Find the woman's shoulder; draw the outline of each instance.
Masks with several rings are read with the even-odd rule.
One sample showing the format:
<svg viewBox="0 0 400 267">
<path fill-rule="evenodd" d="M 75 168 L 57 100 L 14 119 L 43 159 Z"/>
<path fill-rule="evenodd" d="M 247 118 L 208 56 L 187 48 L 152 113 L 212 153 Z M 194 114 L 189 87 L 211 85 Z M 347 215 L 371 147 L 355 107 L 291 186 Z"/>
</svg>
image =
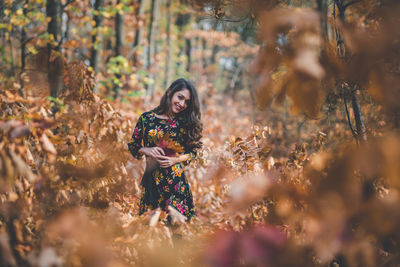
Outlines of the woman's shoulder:
<svg viewBox="0 0 400 267">
<path fill-rule="evenodd" d="M 154 112 L 151 110 L 149 111 L 143 112 L 140 116 L 141 118 L 146 119 L 151 117 L 154 116 Z"/>
</svg>

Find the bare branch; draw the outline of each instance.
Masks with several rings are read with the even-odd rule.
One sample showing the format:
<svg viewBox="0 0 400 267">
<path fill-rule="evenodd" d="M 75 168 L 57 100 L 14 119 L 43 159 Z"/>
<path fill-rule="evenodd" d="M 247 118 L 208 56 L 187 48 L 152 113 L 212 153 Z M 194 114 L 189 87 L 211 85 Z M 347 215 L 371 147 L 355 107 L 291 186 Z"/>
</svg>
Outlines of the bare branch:
<svg viewBox="0 0 400 267">
<path fill-rule="evenodd" d="M 349 126 L 351 130 L 353 136 L 356 140 L 357 145 L 359 144 L 358 137 L 357 133 L 356 133 L 352 124 L 348 108 L 346 96 L 343 96 L 343 98 L 345 106 L 346 114 Z"/>
</svg>

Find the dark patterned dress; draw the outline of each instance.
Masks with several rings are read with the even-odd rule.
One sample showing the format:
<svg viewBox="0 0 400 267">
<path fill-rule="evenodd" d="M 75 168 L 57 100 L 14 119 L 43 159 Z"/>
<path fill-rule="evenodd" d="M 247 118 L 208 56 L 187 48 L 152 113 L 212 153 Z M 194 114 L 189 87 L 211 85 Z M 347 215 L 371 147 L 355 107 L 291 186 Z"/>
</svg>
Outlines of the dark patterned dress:
<svg viewBox="0 0 400 267">
<path fill-rule="evenodd" d="M 191 160 L 195 158 L 197 154 L 195 150 L 190 149 L 188 139 L 187 132 L 185 128 L 185 119 L 181 117 L 177 117 L 173 119 L 162 119 L 157 117 L 153 110 L 142 114 L 139 118 L 134 130 L 131 141 L 128 144 L 129 150 L 136 159 L 144 157 L 139 152 L 140 147 L 152 147 L 157 146 L 162 147 L 167 156 L 174 156 L 177 154 L 188 154 L 190 158 L 186 161 L 166 168 L 156 167 L 150 174 L 150 179 L 154 179 L 153 182 L 158 200 L 158 204 L 153 205 L 147 201 L 148 192 L 143 187 L 143 192 L 140 201 L 140 206 L 139 215 L 144 213 L 149 209 L 156 209 L 158 206 L 167 212 L 169 204 L 186 217 L 188 221 L 194 216 L 196 216 L 192 194 L 186 177 L 182 167 L 188 165 Z"/>
</svg>

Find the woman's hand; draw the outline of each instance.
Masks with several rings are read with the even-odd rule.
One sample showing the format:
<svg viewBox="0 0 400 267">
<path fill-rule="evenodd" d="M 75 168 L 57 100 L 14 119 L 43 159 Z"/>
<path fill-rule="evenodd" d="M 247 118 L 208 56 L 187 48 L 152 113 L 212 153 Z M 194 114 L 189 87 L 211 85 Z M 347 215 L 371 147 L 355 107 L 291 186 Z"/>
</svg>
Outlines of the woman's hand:
<svg viewBox="0 0 400 267">
<path fill-rule="evenodd" d="M 157 161 L 160 165 L 160 167 L 165 168 L 167 168 L 173 165 L 174 165 L 179 162 L 178 158 L 177 157 L 159 156 L 156 159 Z"/>
<path fill-rule="evenodd" d="M 154 158 L 158 161 L 157 158 L 161 156 L 165 156 L 164 150 L 162 148 L 158 147 L 142 147 L 139 151 L 146 155 Z"/>
</svg>

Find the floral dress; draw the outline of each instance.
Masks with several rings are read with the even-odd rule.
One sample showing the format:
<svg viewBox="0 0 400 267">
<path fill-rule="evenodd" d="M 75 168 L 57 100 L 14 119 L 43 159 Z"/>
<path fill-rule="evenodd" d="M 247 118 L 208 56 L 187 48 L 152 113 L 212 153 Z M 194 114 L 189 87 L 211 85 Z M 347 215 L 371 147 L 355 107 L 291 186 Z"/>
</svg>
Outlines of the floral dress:
<svg viewBox="0 0 400 267">
<path fill-rule="evenodd" d="M 162 168 L 157 165 L 150 173 L 149 178 L 154 185 L 154 191 L 157 196 L 157 203 L 148 201 L 149 190 L 144 189 L 140 201 L 139 215 L 144 213 L 149 209 L 156 209 L 158 206 L 167 211 L 169 205 L 177 210 L 186 217 L 188 221 L 194 216 L 196 216 L 192 194 L 186 177 L 182 167 L 188 165 L 197 155 L 196 151 L 189 147 L 187 132 L 185 128 L 185 119 L 181 117 L 177 117 L 173 119 L 160 119 L 153 111 L 149 111 L 142 114 L 139 118 L 133 133 L 132 138 L 128 145 L 129 150 L 136 159 L 144 157 L 139 152 L 140 147 L 153 147 L 158 146 L 163 148 L 166 156 L 174 156 L 177 154 L 188 154 L 190 158 L 186 161 L 166 168 Z"/>
</svg>

